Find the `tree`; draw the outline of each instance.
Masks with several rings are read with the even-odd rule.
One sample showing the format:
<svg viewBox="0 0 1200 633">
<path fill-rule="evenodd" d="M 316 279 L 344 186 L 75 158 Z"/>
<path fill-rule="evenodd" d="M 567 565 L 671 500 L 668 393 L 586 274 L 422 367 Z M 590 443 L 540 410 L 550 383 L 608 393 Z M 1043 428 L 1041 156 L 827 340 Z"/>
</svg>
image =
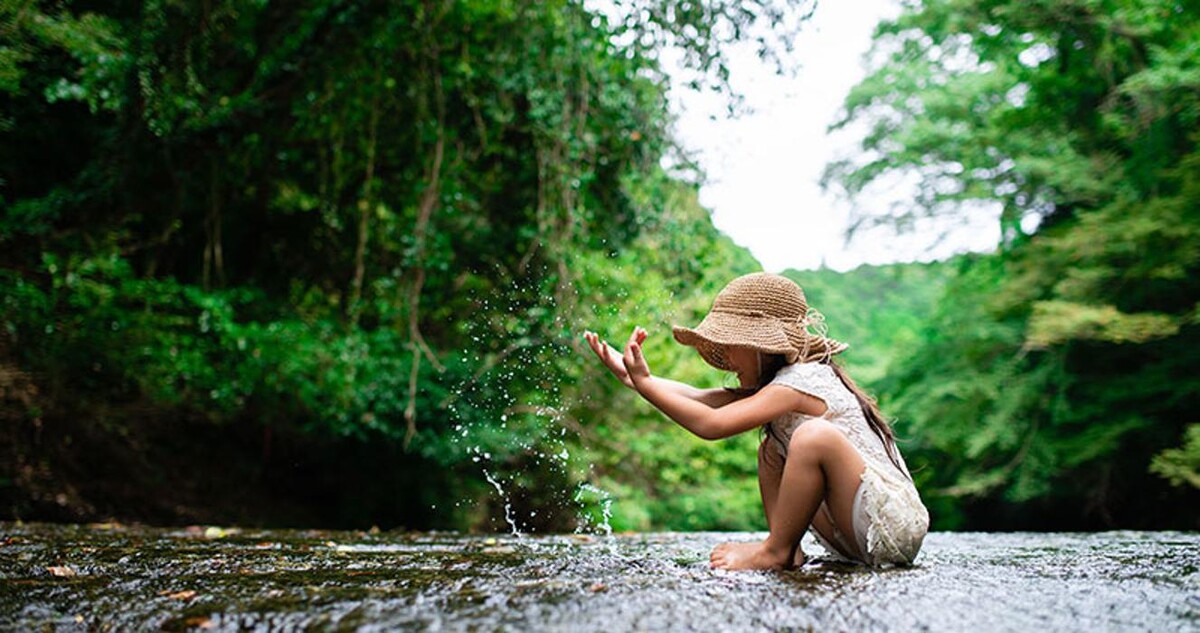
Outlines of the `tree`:
<svg viewBox="0 0 1200 633">
<path fill-rule="evenodd" d="M 1180 526 L 1196 520 L 1194 513 L 1156 512 L 1148 500 L 1165 491 L 1145 474 L 1152 455 L 1180 441 L 1196 404 L 1197 272 L 1200 255 L 1195 124 L 1197 116 L 1197 8 L 1188 3 L 1081 1 L 1063 3 L 929 1 L 877 29 L 877 67 L 849 96 L 842 125 L 865 120 L 872 128 L 862 144 L 867 161 L 832 164 L 825 178 L 853 195 L 894 171 L 917 173 L 921 183 L 917 203 L 895 216 L 870 216 L 865 222 L 889 222 L 999 208 L 1002 240 L 998 254 L 970 259 L 943 299 L 939 317 L 891 384 L 891 394 L 922 441 L 924 463 L 950 465 L 923 475 L 950 517 L 964 498 L 1070 504 L 1061 520 L 1078 523 L 1080 514 L 1090 514 L 1092 524 L 1148 525 L 1151 516 Z M 971 505 L 980 516 L 996 506 Z"/>
<path fill-rule="evenodd" d="M 579 367 L 577 332 L 591 308 L 580 300 L 598 279 L 623 274 L 609 256 L 647 253 L 640 240 L 650 231 L 703 236 L 715 260 L 751 265 L 745 253 L 716 238 L 707 217 L 659 165 L 673 147 L 657 48 L 668 41 L 682 48 L 696 71 L 718 85 L 724 77 L 721 47 L 803 18 L 809 3 L 763 0 L 744 4 L 639 2 L 616 23 L 574 0 L 453 2 L 309 0 L 285 5 L 236 2 L 55 3 L 17 0 L 0 5 L 0 167 L 4 212 L 0 220 L 0 363 L 36 381 L 37 402 L 14 404 L 13 438 L 43 423 L 66 435 L 82 427 L 108 429 L 115 442 L 137 447 L 147 427 L 193 419 L 237 437 L 262 437 L 263 456 L 280 436 L 383 447 L 405 497 L 380 522 L 481 526 L 495 515 L 474 459 L 489 454 L 494 472 L 523 472 L 531 504 L 544 502 L 549 490 L 572 490 L 581 476 L 544 457 L 564 447 L 560 426 L 527 412 L 553 407 L 585 374 Z M 706 274 L 693 265 L 660 259 L 651 273 L 686 284 Z M 534 523 L 561 528 L 572 520 L 571 507 L 542 513 Z M 27 446 L 29 458 L 53 472 L 51 457 Z"/>
</svg>

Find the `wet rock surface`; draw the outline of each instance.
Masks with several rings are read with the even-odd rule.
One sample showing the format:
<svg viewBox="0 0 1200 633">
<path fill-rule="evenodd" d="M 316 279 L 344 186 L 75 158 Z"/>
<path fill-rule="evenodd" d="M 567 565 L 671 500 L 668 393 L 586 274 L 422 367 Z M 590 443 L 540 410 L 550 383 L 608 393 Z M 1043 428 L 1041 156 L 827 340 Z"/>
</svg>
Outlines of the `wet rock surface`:
<svg viewBox="0 0 1200 633">
<path fill-rule="evenodd" d="M 195 629 L 619 631 L 624 630 L 1121 630 L 1200 631 L 1200 533 L 1114 532 L 1093 534 L 931 533 L 914 568 L 872 570 L 813 557 L 802 569 L 788 572 L 721 572 L 708 569 L 708 552 L 719 541 L 760 539 L 756 534 L 667 534 L 492 537 L 436 533 L 382 533 L 195 528 L 175 530 L 105 525 L 0 524 L 0 630 L 68 630 Z M 810 556 L 821 550 L 806 542 Z"/>
</svg>

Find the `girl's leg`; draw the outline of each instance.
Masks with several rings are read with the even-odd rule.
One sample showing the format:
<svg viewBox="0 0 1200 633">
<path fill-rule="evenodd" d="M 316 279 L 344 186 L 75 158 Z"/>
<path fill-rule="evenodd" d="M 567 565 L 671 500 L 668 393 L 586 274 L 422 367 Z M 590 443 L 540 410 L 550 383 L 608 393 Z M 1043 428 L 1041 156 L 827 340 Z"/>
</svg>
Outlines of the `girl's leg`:
<svg viewBox="0 0 1200 633">
<path fill-rule="evenodd" d="M 758 480 L 763 507 L 768 529 L 772 526 L 772 514 L 778 493 L 780 481 L 783 473 L 784 460 L 777 450 L 774 440 L 768 435 L 760 444 L 758 454 Z"/>
<path fill-rule="evenodd" d="M 777 569 L 786 567 L 791 563 L 801 537 L 812 522 L 822 501 L 828 505 L 835 524 L 843 534 L 853 535 L 852 509 L 854 497 L 860 483 L 865 464 L 849 440 L 830 423 L 812 419 L 794 432 L 789 443 L 788 454 L 774 499 L 767 511 L 770 534 L 763 543 L 746 545 L 724 544 L 714 550 L 711 559 L 713 567 L 732 569 Z M 762 487 L 764 501 L 771 496 L 769 487 Z M 847 554 L 858 555 L 857 543 L 850 543 L 856 551 Z"/>
<path fill-rule="evenodd" d="M 769 531 L 773 525 L 772 520 L 773 509 L 776 503 L 785 461 L 779 453 L 774 439 L 768 435 L 760 444 L 758 455 L 758 480 L 764 512 Z M 848 558 L 853 557 L 852 553 L 846 551 L 834 536 L 833 525 L 824 513 L 819 512 L 814 516 L 812 524 L 816 531 L 844 557 Z M 802 565 L 806 560 L 803 552 L 798 546 L 793 561 L 794 566 Z"/>
</svg>

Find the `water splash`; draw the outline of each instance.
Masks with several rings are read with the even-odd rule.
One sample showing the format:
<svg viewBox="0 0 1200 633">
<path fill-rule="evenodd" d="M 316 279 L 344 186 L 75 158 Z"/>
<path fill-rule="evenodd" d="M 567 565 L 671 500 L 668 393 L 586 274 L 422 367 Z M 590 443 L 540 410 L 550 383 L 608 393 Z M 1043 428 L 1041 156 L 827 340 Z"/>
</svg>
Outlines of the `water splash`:
<svg viewBox="0 0 1200 633">
<path fill-rule="evenodd" d="M 601 521 L 597 527 L 605 536 L 610 536 L 612 532 L 610 521 L 612 515 L 611 508 L 613 500 L 612 496 L 606 491 L 590 483 L 584 482 L 578 486 L 574 499 L 580 506 L 580 527 L 576 529 L 577 534 L 581 532 L 584 525 L 590 525 L 592 521 L 586 513 L 587 506 L 584 497 L 585 492 L 597 495 L 600 503 Z"/>
<path fill-rule="evenodd" d="M 522 535 L 512 514 L 512 504 L 507 494 L 497 480 L 484 468 L 483 472 L 487 481 L 496 489 L 501 498 L 504 502 L 504 507 L 505 519 L 512 531 L 512 535 L 519 539 Z"/>
<path fill-rule="evenodd" d="M 567 298 L 554 292 L 531 305 L 529 299 L 542 289 L 513 281 L 509 288 L 474 297 L 484 318 L 467 322 L 468 347 L 459 352 L 464 363 L 479 365 L 459 384 L 452 387 L 448 410 L 456 419 L 449 440 L 464 450 L 467 458 L 476 465 L 504 507 L 504 519 L 514 536 L 538 530 L 540 526 L 573 525 L 576 533 L 611 534 L 612 496 L 592 483 L 580 485 L 575 482 L 592 478 L 577 469 L 588 467 L 577 451 L 576 423 L 568 414 L 574 407 L 563 381 L 568 379 L 558 360 L 577 351 L 566 341 L 582 328 L 576 317 L 559 310 L 559 300 L 579 301 L 578 290 L 572 285 L 565 287 Z M 553 323 L 541 334 L 530 330 L 526 324 L 546 318 L 548 309 Z M 539 506 L 537 510 L 526 510 L 525 495 Z M 531 484 L 539 489 L 524 489 Z M 512 389 L 514 382 L 522 388 Z"/>
</svg>

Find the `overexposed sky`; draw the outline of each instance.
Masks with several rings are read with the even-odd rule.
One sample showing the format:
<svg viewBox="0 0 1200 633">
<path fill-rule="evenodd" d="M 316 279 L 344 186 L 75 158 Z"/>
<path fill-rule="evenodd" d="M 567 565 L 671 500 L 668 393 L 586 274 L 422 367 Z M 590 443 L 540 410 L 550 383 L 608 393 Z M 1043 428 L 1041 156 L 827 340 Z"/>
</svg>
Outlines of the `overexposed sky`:
<svg viewBox="0 0 1200 633">
<path fill-rule="evenodd" d="M 861 264 L 934 259 L 965 250 L 990 250 L 999 239 L 998 223 L 986 212 L 978 213 L 973 225 L 953 230 L 945 240 L 937 241 L 944 228 L 928 226 L 901 236 L 878 230 L 858 236 L 848 246 L 844 238 L 850 212 L 849 204 L 821 191 L 818 183 L 825 164 L 854 152 L 861 131 L 849 130 L 830 137 L 825 130 L 835 120 L 849 90 L 865 76 L 864 58 L 876 23 L 899 13 L 897 0 L 827 0 L 820 3 L 795 42 L 799 70 L 791 77 L 777 76 L 770 64 L 759 60 L 752 45 L 731 50 L 731 82 L 752 112 L 733 119 L 727 115 L 725 97 L 689 90 L 680 82 L 672 88 L 671 101 L 676 120 L 675 135 L 699 162 L 709 178 L 700 193 L 701 204 L 712 210 L 715 225 L 739 244 L 748 248 L 768 271 L 777 272 L 786 268 L 811 269 L 823 265 L 845 271 Z M 897 181 L 888 191 L 875 191 L 857 202 L 861 205 L 891 205 L 911 196 L 911 188 Z"/>
</svg>

